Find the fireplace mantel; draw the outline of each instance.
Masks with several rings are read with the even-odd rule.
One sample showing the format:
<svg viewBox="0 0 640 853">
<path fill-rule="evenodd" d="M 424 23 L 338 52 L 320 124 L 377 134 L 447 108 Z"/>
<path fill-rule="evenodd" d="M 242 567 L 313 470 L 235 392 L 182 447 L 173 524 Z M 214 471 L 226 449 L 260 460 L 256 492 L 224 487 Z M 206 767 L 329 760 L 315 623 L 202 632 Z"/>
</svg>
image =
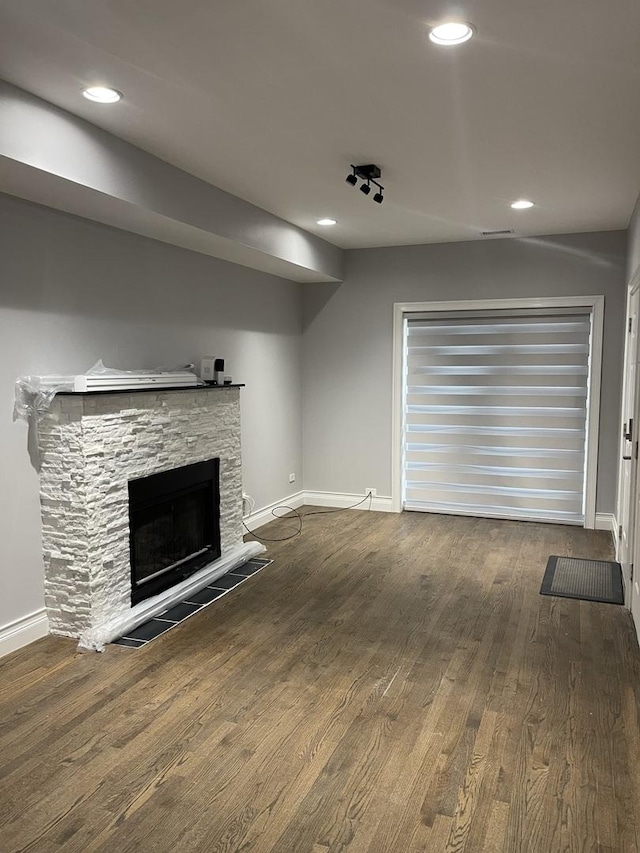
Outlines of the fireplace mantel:
<svg viewBox="0 0 640 853">
<path fill-rule="evenodd" d="M 223 391 L 229 389 L 246 387 L 244 383 L 231 383 L 223 385 L 218 385 L 210 384 L 194 386 L 179 386 L 161 389 L 147 388 L 133 388 L 125 390 L 119 389 L 94 390 L 86 391 L 58 391 L 56 396 L 97 396 L 123 394 L 129 395 L 133 394 L 154 393 L 168 393 L 189 391 L 192 392 Z"/>
<path fill-rule="evenodd" d="M 222 559 L 243 544 L 239 385 L 231 386 L 206 386 L 184 389 L 159 389 L 57 394 L 49 411 L 38 426 L 43 551 L 45 574 L 45 600 L 51 632 L 75 638 L 131 611 L 131 582 L 128 501 L 128 480 L 215 458 L 220 459 L 220 532 Z"/>
</svg>

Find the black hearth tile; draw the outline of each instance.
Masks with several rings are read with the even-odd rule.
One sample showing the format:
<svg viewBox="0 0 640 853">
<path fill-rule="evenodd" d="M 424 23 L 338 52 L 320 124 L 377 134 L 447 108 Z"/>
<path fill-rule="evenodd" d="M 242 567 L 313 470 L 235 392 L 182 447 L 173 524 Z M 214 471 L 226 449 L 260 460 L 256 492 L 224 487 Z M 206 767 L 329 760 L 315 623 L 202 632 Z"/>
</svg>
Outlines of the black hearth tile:
<svg viewBox="0 0 640 853">
<path fill-rule="evenodd" d="M 198 592 L 191 595 L 184 601 L 187 603 L 193 603 L 203 605 L 207 604 L 224 594 L 226 590 L 222 589 L 214 589 L 206 587 Z"/>
<path fill-rule="evenodd" d="M 201 609 L 202 605 L 189 603 L 185 602 L 181 602 L 158 616 L 158 618 L 174 622 L 179 622 Z"/>
<path fill-rule="evenodd" d="M 243 565 L 233 570 L 234 574 L 243 575 L 241 576 L 247 577 L 259 571 L 267 565 L 268 565 L 273 561 L 269 560 L 260 561 L 256 560 L 251 560 Z"/>
<path fill-rule="evenodd" d="M 209 586 L 219 589 L 229 590 L 233 588 L 247 579 L 243 576 L 228 573 L 211 582 Z"/>
<path fill-rule="evenodd" d="M 126 638 L 130 639 L 147 640 L 153 639 L 171 628 L 174 623 L 169 622 L 158 619 L 153 619 L 126 633 Z"/>
<path fill-rule="evenodd" d="M 112 644 L 117 645 L 135 648 L 138 648 L 146 644 L 147 641 L 128 638 L 120 638 L 113 641 Z"/>
</svg>

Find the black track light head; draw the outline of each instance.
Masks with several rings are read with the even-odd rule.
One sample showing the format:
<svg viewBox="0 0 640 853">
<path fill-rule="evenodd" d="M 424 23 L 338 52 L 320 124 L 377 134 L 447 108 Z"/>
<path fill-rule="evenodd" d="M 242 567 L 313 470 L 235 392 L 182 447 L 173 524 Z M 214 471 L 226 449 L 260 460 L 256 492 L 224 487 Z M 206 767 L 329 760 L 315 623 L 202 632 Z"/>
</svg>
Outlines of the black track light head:
<svg viewBox="0 0 640 853">
<path fill-rule="evenodd" d="M 352 173 L 346 177 L 346 182 L 352 186 L 356 185 L 359 179 L 363 181 L 359 189 L 365 196 L 369 196 L 372 190 L 372 183 L 376 190 L 373 199 L 376 203 L 380 204 L 384 201 L 383 193 L 384 187 L 376 180 L 381 177 L 381 171 L 380 167 L 374 164 L 356 165 L 351 164 Z"/>
</svg>

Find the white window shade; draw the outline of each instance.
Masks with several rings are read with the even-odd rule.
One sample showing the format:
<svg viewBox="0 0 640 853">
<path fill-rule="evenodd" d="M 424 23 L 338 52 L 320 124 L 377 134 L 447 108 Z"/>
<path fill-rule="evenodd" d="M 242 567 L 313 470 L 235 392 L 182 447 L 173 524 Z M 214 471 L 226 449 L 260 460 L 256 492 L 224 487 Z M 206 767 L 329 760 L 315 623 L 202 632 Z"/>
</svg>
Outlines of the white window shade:
<svg viewBox="0 0 640 853">
<path fill-rule="evenodd" d="M 404 407 L 404 503 L 405 509 L 582 524 L 584 518 L 585 455 L 591 314 L 573 314 L 423 319 L 408 319 L 405 342 Z"/>
</svg>

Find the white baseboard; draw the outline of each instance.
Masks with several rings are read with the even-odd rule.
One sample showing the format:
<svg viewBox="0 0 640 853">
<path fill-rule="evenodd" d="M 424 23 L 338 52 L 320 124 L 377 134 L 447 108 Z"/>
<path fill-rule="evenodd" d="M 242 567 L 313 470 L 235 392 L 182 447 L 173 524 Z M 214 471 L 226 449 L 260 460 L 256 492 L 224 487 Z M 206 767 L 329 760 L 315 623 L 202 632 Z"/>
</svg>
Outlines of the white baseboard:
<svg viewBox="0 0 640 853">
<path fill-rule="evenodd" d="M 613 517 L 613 514 L 609 513 L 596 513 L 595 520 L 595 529 L 600 530 L 611 530 L 611 525 Z"/>
<path fill-rule="evenodd" d="M 45 609 L 42 609 L 19 619 L 0 628 L 0 658 L 23 647 L 32 642 L 45 636 L 49 633 L 49 624 Z"/>
<path fill-rule="evenodd" d="M 299 493 L 303 498 L 303 504 L 310 505 L 343 508 L 350 507 L 359 502 L 363 501 L 363 495 L 351 493 L 336 493 L 320 491 L 306 491 Z M 615 543 L 618 536 L 618 527 L 616 517 L 611 513 L 597 513 L 595 519 L 595 529 L 610 531 Z M 393 512 L 391 496 L 377 496 L 372 498 L 371 509 L 375 511 L 388 512 Z M 355 508 L 369 510 L 369 500 L 365 501 Z"/>
<path fill-rule="evenodd" d="M 272 510 L 278 507 L 291 507 L 296 509 L 304 505 L 340 508 L 350 508 L 368 510 L 370 501 L 360 494 L 322 492 L 324 491 L 301 491 L 296 493 L 253 512 L 244 518 L 246 525 L 253 531 L 275 520 Z M 393 512 L 391 497 L 377 496 L 371 499 L 371 511 Z M 359 506 L 352 506 L 359 503 Z"/>
<path fill-rule="evenodd" d="M 595 520 L 595 530 L 605 530 L 610 532 L 613 538 L 614 548 L 617 544 L 618 538 L 618 525 L 614 513 L 596 513 Z"/>
<path fill-rule="evenodd" d="M 616 562 L 619 558 L 620 540 L 619 530 L 619 526 L 617 518 L 613 513 L 611 516 L 611 532 Z"/>
<path fill-rule="evenodd" d="M 335 493 L 320 491 L 304 491 L 304 505 L 328 507 L 345 508 L 351 507 L 355 509 L 366 510 L 370 509 L 374 511 L 385 512 L 393 512 L 392 505 L 392 499 L 388 496 L 380 496 L 372 497 L 371 501 L 362 494 L 342 493 Z"/>
<path fill-rule="evenodd" d="M 618 560 L 619 539 L 618 530 L 618 523 L 614 513 L 596 513 L 595 522 L 595 529 L 600 530 L 604 530 L 610 532 L 616 560 Z"/>
<path fill-rule="evenodd" d="M 291 507 L 296 509 L 305 503 L 305 493 L 301 491 L 254 511 L 244 518 L 245 524 L 252 530 L 258 529 L 266 524 L 275 520 L 272 510 L 278 507 Z"/>
</svg>

